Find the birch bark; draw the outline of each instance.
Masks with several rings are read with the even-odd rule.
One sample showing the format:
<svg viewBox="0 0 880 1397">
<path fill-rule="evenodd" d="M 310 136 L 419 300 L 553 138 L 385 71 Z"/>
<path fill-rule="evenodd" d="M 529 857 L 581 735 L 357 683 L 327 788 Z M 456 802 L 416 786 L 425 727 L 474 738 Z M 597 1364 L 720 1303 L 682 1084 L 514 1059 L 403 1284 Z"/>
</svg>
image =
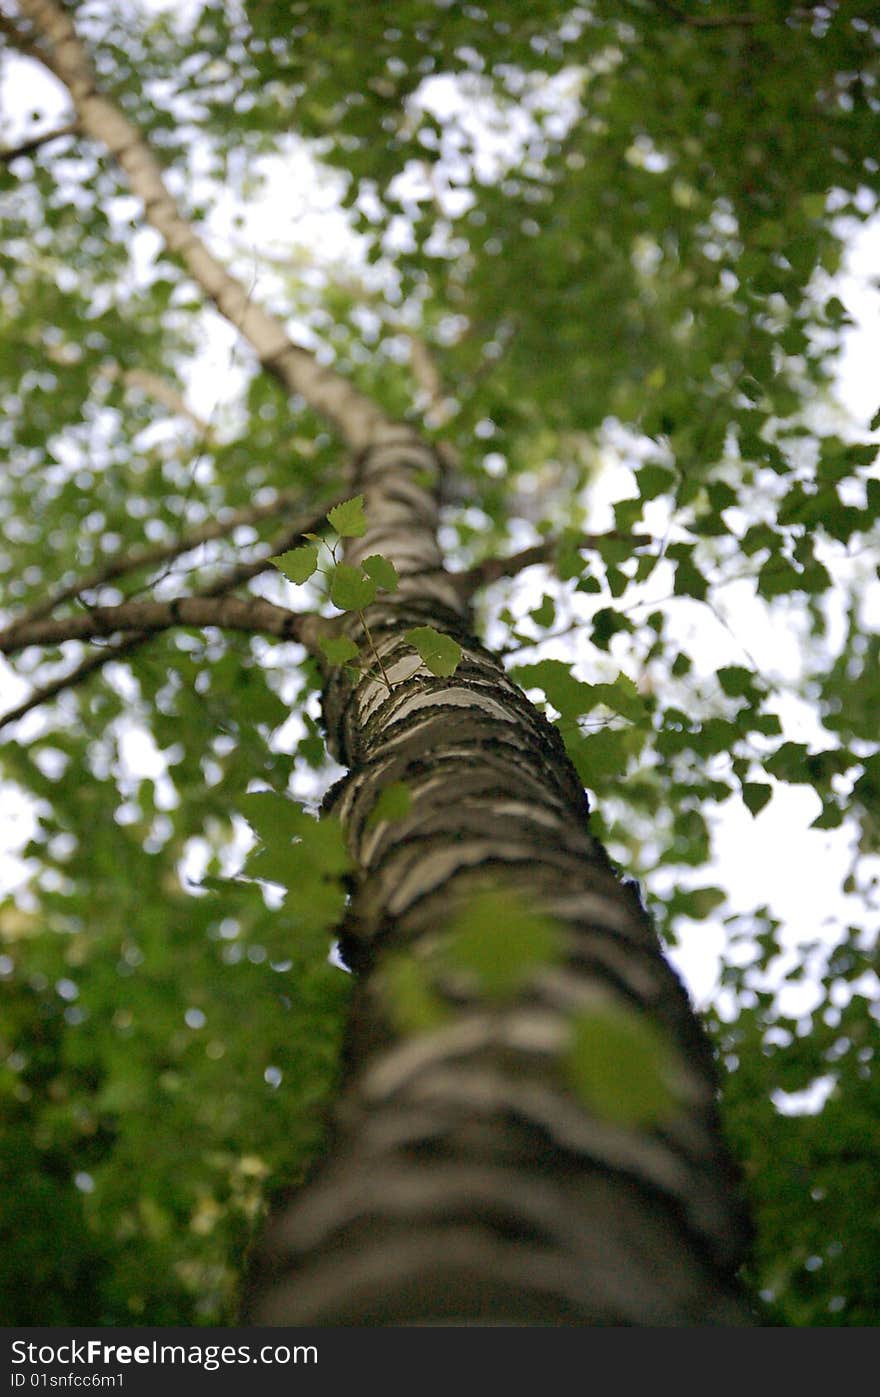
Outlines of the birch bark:
<svg viewBox="0 0 880 1397">
<path fill-rule="evenodd" d="M 589 828 L 587 800 L 556 732 L 471 634 L 470 617 L 436 544 L 438 460 L 403 428 L 364 453 L 359 472 L 370 529 L 348 545 L 349 562 L 382 552 L 402 576 L 399 592 L 368 611 L 369 643 L 359 622 L 350 623 L 370 671 L 353 684 L 343 670 L 330 674 L 324 697 L 330 749 L 350 770 L 326 802 L 343 819 L 358 872 L 342 948 L 359 977 L 348 1045 L 348 1083 L 338 1115 L 330 1160 L 304 1189 L 275 1212 L 254 1254 L 245 1312 L 251 1324 L 730 1325 L 750 1322 L 734 1278 L 744 1237 L 731 1168 L 720 1142 L 710 1053 L 680 983 L 665 959 L 637 895 L 619 881 Z M 448 1016 L 439 1028 L 409 1036 L 397 1029 L 386 971 L 394 954 L 422 961 L 442 945 L 451 912 L 488 887 L 506 889 L 553 918 L 561 929 L 565 955 L 502 1007 L 461 986 L 447 994 Z M 677 1107 L 661 1125 L 624 1126 L 589 1110 L 567 1082 L 559 1066 L 572 1013 L 597 1003 L 644 1016 L 675 1046 Z M 430 675 L 404 637 L 411 627 L 427 624 L 456 638 L 463 658 L 449 679 Z M 412 795 L 408 814 L 394 822 L 370 819 L 379 795 L 392 782 L 405 782 Z"/>
</svg>

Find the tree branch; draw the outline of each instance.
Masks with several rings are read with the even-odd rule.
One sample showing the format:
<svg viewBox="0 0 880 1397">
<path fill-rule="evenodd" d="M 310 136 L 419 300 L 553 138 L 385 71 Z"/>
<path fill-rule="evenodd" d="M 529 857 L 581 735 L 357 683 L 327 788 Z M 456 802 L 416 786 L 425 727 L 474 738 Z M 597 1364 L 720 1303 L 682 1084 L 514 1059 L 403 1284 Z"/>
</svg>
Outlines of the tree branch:
<svg viewBox="0 0 880 1397">
<path fill-rule="evenodd" d="M 548 539 L 507 557 L 490 557 L 462 573 L 454 574 L 454 581 L 464 599 L 468 599 L 477 591 L 501 579 L 514 577 L 530 566 L 551 562 L 559 548 L 559 539 Z M 650 536 L 642 534 L 626 534 L 612 530 L 602 533 L 582 533 L 573 542 L 579 551 L 600 551 L 603 544 L 609 541 L 625 542 L 634 550 L 646 547 L 655 541 Z"/>
<path fill-rule="evenodd" d="M 45 61 L 42 53 L 34 39 L 30 34 L 26 33 L 12 20 L 0 12 L 0 34 L 4 35 L 10 45 L 23 55 L 41 63 Z"/>
<path fill-rule="evenodd" d="M 266 634 L 312 646 L 315 641 L 320 620 L 313 615 L 293 613 L 261 598 L 240 599 L 228 596 L 178 597 L 168 602 L 126 602 L 116 606 L 91 608 L 82 614 L 56 619 L 43 619 L 21 628 L 10 638 L 0 636 L 0 653 L 12 654 L 32 645 L 54 646 L 72 640 L 90 640 L 124 631 L 155 632 L 178 626 L 201 628 L 214 627 Z"/>
<path fill-rule="evenodd" d="M 77 121 L 72 121 L 63 126 L 42 134 L 36 135 L 14 147 L 0 149 L 0 165 L 8 165 L 20 158 L 31 154 L 46 144 L 78 133 L 80 128 Z"/>
<path fill-rule="evenodd" d="M 64 691 L 78 686 L 109 663 L 123 658 L 146 643 L 152 636 L 152 632 L 137 632 L 118 643 L 107 646 L 88 656 L 70 672 L 36 689 L 15 708 L 0 715 L 0 729 L 14 723 Z"/>
<path fill-rule="evenodd" d="M 133 193 L 143 202 L 145 219 L 162 236 L 167 250 L 180 258 L 190 275 L 223 315 L 250 344 L 264 368 L 279 379 L 288 391 L 302 396 L 310 406 L 331 421 L 355 450 L 361 450 L 392 425 L 380 408 L 335 371 L 318 363 L 310 352 L 292 342 L 282 322 L 253 302 L 246 287 L 213 255 L 184 215 L 165 183 L 164 173 L 145 138 L 117 106 L 99 92 L 86 49 L 67 13 L 53 0 L 19 0 L 20 12 L 32 23 L 41 42 L 35 45 L 13 25 L 5 24 L 5 32 L 31 57 L 37 57 L 68 88 L 84 134 L 102 143 L 123 169 Z"/>
<path fill-rule="evenodd" d="M 172 542 L 119 555 L 100 568 L 58 589 L 12 622 L 0 635 L 0 647 L 9 644 L 19 632 L 53 613 L 61 604 L 129 573 L 145 568 L 155 567 L 192 551 L 207 542 L 226 536 L 239 527 L 249 525 L 291 509 L 299 503 L 299 493 L 283 492 L 268 503 L 245 508 L 222 520 L 213 520 Z M 306 532 L 316 532 L 325 520 L 326 510 L 339 500 L 335 496 L 324 509 L 302 515 L 293 522 L 280 540 L 275 540 L 271 546 L 274 552 L 285 551 Z M 237 580 L 221 588 L 226 592 L 269 566 L 268 557 L 261 560 L 254 571 L 254 564 L 245 564 L 234 570 Z"/>
<path fill-rule="evenodd" d="M 19 720 L 29 712 L 49 701 L 65 690 L 77 687 L 109 663 L 126 658 L 149 642 L 159 632 L 153 631 L 138 631 L 121 641 L 103 647 L 86 658 L 70 672 L 36 689 L 15 708 L 0 716 L 0 729 Z M 225 594 L 271 568 L 273 557 L 295 546 L 306 530 L 313 531 L 312 526 L 321 523 L 317 519 L 299 520 L 294 526 L 276 536 L 267 546 L 266 555 L 228 570 L 199 590 L 195 595 L 205 597 L 217 597 Z M 310 644 L 310 637 L 304 634 L 303 643 Z M 4 636 L 9 638 L 9 629 Z"/>
<path fill-rule="evenodd" d="M 111 362 L 101 367 L 100 376 L 110 380 L 120 379 L 127 388 L 136 390 L 153 399 L 172 414 L 183 417 L 191 423 L 206 442 L 210 442 L 213 434 L 210 424 L 191 409 L 176 386 L 159 375 L 143 369 L 124 369 L 117 363 Z"/>
<path fill-rule="evenodd" d="M 425 341 L 411 330 L 404 330 L 410 349 L 410 366 L 417 386 L 421 393 L 424 403 L 426 424 L 432 428 L 440 428 L 447 424 L 452 414 L 450 405 L 451 394 L 445 392 L 442 377 L 435 359 Z"/>
</svg>

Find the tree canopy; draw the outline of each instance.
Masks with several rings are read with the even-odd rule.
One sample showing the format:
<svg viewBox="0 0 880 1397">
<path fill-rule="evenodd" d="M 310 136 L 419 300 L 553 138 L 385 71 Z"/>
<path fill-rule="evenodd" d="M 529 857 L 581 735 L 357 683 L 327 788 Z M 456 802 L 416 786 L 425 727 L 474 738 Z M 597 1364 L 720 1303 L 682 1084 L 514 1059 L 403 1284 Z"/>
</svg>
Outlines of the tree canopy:
<svg viewBox="0 0 880 1397">
<path fill-rule="evenodd" d="M 853 231 L 877 210 L 878 26 L 870 5 L 634 0 L 623 3 L 303 3 L 67 4 L 104 98 L 149 147 L 182 220 L 134 187 L 140 147 L 102 144 L 48 45 L 40 0 L 3 0 L 0 27 L 8 129 L 0 159 L 0 436 L 4 648 L 16 670 L 1 734 L 4 804 L 26 829 L 23 876 L 0 910 L 0 1201 L 10 1242 L 0 1263 L 4 1323 L 224 1323 L 233 1314 L 241 1253 L 269 1192 L 308 1170 L 335 1087 L 350 979 L 327 954 L 344 899 L 345 854 L 329 829 L 291 805 L 300 858 L 282 869 L 262 793 L 293 794 L 310 812 L 338 772 L 321 737 L 318 664 L 285 616 L 355 611 L 395 582 L 381 556 L 347 574 L 333 543 L 359 528 L 351 468 L 361 443 L 334 408 L 318 412 L 322 369 L 347 381 L 357 413 L 418 423 L 449 464 L 442 542 L 509 674 L 555 720 L 615 862 L 642 885 L 667 946 L 693 921 L 725 926 L 727 949 L 718 998 L 707 1014 L 721 1066 L 724 1119 L 755 1210 L 757 1241 L 748 1279 L 772 1323 L 870 1326 L 880 1315 L 876 935 L 880 679 L 877 418 L 853 424 L 835 401 L 835 369 L 849 316 L 834 282 Z M 843 888 L 828 884 L 829 941 L 798 949 L 770 906 L 732 906 L 720 867 L 707 874 L 716 820 L 741 803 L 755 819 L 785 785 L 812 793 L 816 827 L 852 850 Z M 275 322 L 308 354 L 316 391 L 300 392 L 270 342 Z M 750 631 L 796 638 L 797 669 L 754 662 Z M 197 277 L 189 227 L 247 293 Z M 441 636 L 411 637 L 427 665 L 456 665 Z M 239 628 L 236 597 L 265 599 L 259 635 Z M 789 1013 L 780 986 L 811 986 L 810 1008 Z M 323 645 L 330 666 L 352 659 L 340 638 Z M 821 1105 L 795 1103 L 819 1082 Z"/>
</svg>

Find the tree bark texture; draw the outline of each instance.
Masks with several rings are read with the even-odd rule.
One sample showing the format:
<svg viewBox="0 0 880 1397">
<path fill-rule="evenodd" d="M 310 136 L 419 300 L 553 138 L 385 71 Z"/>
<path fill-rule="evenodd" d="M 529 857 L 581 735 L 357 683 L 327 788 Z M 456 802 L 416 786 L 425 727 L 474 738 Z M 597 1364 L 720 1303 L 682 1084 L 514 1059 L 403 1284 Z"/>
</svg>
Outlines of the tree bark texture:
<svg viewBox="0 0 880 1397">
<path fill-rule="evenodd" d="M 344 821 L 358 874 L 342 939 L 342 951 L 358 977 L 347 1050 L 347 1080 L 327 1158 L 303 1189 L 275 1209 L 253 1254 L 244 1307 L 245 1322 L 262 1325 L 737 1325 L 751 1322 L 735 1280 L 746 1234 L 733 1171 L 720 1138 L 710 1049 L 636 893 L 618 878 L 588 826 L 587 799 L 557 733 L 471 633 L 469 614 L 437 548 L 437 459 L 402 427 L 363 454 L 359 473 L 370 529 L 347 547 L 350 563 L 380 552 L 399 569 L 400 590 L 367 612 L 369 639 L 355 617 L 347 621 L 370 671 L 354 683 L 343 669 L 329 673 L 324 708 L 330 750 L 349 771 L 325 802 Z M 447 933 L 451 913 L 488 887 L 503 887 L 556 921 L 565 951 L 512 999 L 498 1005 L 465 984 L 445 986 L 447 1017 L 433 1029 L 408 1035 L 397 1028 L 386 973 L 393 956 L 428 963 Z M 660 1124 L 623 1125 L 587 1108 L 559 1068 L 570 1015 L 599 1003 L 643 1015 L 676 1047 L 676 1110 Z M 425 623 L 456 638 L 464 653 L 454 676 L 439 678 L 427 672 L 404 635 Z M 394 821 L 370 819 L 381 791 L 403 781 L 412 793 L 408 814 Z"/>
</svg>

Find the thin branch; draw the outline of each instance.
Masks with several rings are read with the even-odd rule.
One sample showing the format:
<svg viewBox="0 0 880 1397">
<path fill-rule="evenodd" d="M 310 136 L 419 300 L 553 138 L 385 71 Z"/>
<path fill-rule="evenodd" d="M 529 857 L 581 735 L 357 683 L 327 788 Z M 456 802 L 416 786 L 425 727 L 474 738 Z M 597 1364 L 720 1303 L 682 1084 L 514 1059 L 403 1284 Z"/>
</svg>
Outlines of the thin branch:
<svg viewBox="0 0 880 1397">
<path fill-rule="evenodd" d="M 283 323 L 253 302 L 246 287 L 211 253 L 191 224 L 186 220 L 166 184 L 163 171 L 146 139 L 122 111 L 99 91 L 89 57 L 69 15 L 53 0 L 19 0 L 20 12 L 33 24 L 44 46 L 35 46 L 13 26 L 5 26 L 15 43 L 19 39 L 31 57 L 38 57 L 69 90 L 83 133 L 102 143 L 124 171 L 133 193 L 143 202 L 145 220 L 160 234 L 169 253 L 179 257 L 194 280 L 222 314 L 250 344 L 265 369 L 281 380 L 287 391 L 301 395 L 311 407 L 333 422 L 354 450 L 362 450 L 392 425 L 378 406 L 331 368 L 321 365 L 308 350 L 292 342 Z"/>
<path fill-rule="evenodd" d="M 213 596 L 231 591 L 272 568 L 272 559 L 296 546 L 306 533 L 316 533 L 326 521 L 324 512 L 309 519 L 300 518 L 291 527 L 275 537 L 267 544 L 265 553 L 258 558 L 239 564 L 223 573 L 211 584 L 198 591 L 198 595 Z M 328 509 L 341 501 L 345 496 L 341 495 L 330 503 Z"/>
<path fill-rule="evenodd" d="M 71 671 L 36 689 L 15 708 L 0 715 L 0 729 L 16 722 L 43 704 L 50 701 L 64 691 L 78 686 L 109 663 L 123 658 L 146 643 L 153 636 L 152 632 L 137 632 L 120 642 L 107 646 L 88 656 Z"/>
<path fill-rule="evenodd" d="M 0 729 L 19 720 L 31 711 L 56 697 L 59 693 L 79 686 L 109 663 L 124 659 L 148 643 L 159 632 L 151 631 L 139 631 L 118 642 L 104 646 L 95 653 L 89 655 L 70 672 L 36 689 L 15 708 L 0 716 Z M 206 597 L 222 596 L 270 568 L 272 558 L 296 545 L 306 530 L 317 521 L 300 519 L 296 525 L 281 533 L 268 543 L 265 556 L 230 569 L 197 591 L 196 595 Z M 309 635 L 303 635 L 303 643 L 309 644 Z"/>
<path fill-rule="evenodd" d="M 311 614 L 297 614 L 260 598 L 241 599 L 229 596 L 178 597 L 168 602 L 126 602 L 116 606 L 91 608 L 83 613 L 58 619 L 44 619 L 22 628 L 10 639 L 0 641 L 0 653 L 12 654 L 32 645 L 54 646 L 73 640 L 89 640 L 125 631 L 156 632 L 179 626 L 199 628 L 213 627 L 265 634 L 310 645 L 315 641 L 318 619 Z"/>
<path fill-rule="evenodd" d="M 182 416 L 194 426 L 206 443 L 210 443 L 213 434 L 210 424 L 191 409 L 176 386 L 159 375 L 143 369 L 123 369 L 119 364 L 110 362 L 100 368 L 100 376 L 111 380 L 120 379 L 127 388 L 138 390 L 156 401 L 174 415 Z"/>
<path fill-rule="evenodd" d="M 0 32 L 18 52 L 40 63 L 45 63 L 45 57 L 32 36 L 26 33 L 8 17 L 0 13 Z"/>
<path fill-rule="evenodd" d="M 267 250 L 257 251 L 251 243 L 240 239 L 236 245 L 269 265 L 289 274 L 301 274 L 303 266 L 318 267 L 335 289 L 345 291 L 360 303 L 377 307 L 388 330 L 406 339 L 410 348 L 410 366 L 416 387 L 424 399 L 426 424 L 434 430 L 447 424 L 454 414 L 451 394 L 445 391 L 442 376 L 433 353 L 427 343 L 415 333 L 411 326 L 391 314 L 386 294 L 381 287 L 371 287 L 345 267 L 331 263 L 318 263 L 304 250 L 283 255 Z"/>
<path fill-rule="evenodd" d="M 438 365 L 427 343 L 408 328 L 404 331 L 410 347 L 410 367 L 423 400 L 425 421 L 430 428 L 437 429 L 447 424 L 452 416 L 451 395 L 445 392 L 443 381 Z"/>
<path fill-rule="evenodd" d="M 493 374 L 506 356 L 516 337 L 519 329 L 519 323 L 516 317 L 505 316 L 497 325 L 492 338 L 498 349 L 492 356 L 488 354 L 484 345 L 481 359 L 470 377 L 463 379 L 456 390 L 455 397 L 464 404 L 473 399 L 483 382 Z M 468 338 L 477 327 L 472 325 L 463 338 Z"/>
<path fill-rule="evenodd" d="M 301 497 L 295 492 L 284 492 L 265 504 L 247 507 L 224 519 L 213 520 L 169 543 L 118 555 L 102 567 L 58 589 L 15 620 L 0 635 L 0 649 L 11 642 L 18 633 L 53 613 L 61 604 L 137 570 L 154 567 L 192 551 L 207 542 L 226 536 L 239 527 L 252 524 L 296 507 Z M 307 532 L 316 532 L 325 520 L 326 507 L 320 513 L 313 511 L 296 519 L 285 532 L 284 538 L 291 537 L 295 540 Z M 242 567 L 238 581 L 230 585 L 235 587 L 255 574 L 247 564 Z M 284 551 L 293 544 L 288 543 L 283 547 L 274 546 L 274 551 Z M 269 564 L 266 559 L 257 570 L 261 570 Z M 326 508 L 331 508 L 338 501 L 334 498 Z"/>
<path fill-rule="evenodd" d="M 13 147 L 0 148 L 0 165 L 9 165 L 17 159 L 30 155 L 45 145 L 71 135 L 77 134 L 80 130 L 78 121 L 72 121 L 61 127 L 35 136 Z"/>
<path fill-rule="evenodd" d="M 551 562 L 559 548 L 559 539 L 548 539 L 507 557 L 492 557 L 453 577 L 463 598 L 468 598 L 477 591 L 501 579 L 514 577 L 530 566 Z M 612 541 L 624 542 L 634 550 L 651 545 L 655 541 L 650 536 L 642 534 L 627 534 L 612 530 L 602 533 L 582 533 L 573 542 L 579 551 L 601 551 L 603 544 Z"/>
</svg>

